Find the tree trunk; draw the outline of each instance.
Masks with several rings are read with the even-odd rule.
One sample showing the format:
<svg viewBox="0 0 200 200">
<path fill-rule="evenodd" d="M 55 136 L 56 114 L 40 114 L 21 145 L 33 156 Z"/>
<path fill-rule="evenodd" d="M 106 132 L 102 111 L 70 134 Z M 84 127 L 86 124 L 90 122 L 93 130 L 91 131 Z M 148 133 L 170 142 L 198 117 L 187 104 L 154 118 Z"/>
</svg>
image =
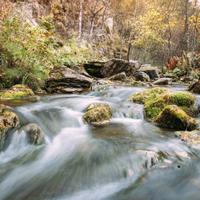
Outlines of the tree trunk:
<svg viewBox="0 0 200 200">
<path fill-rule="evenodd" d="M 83 4 L 84 0 L 80 0 L 80 5 L 79 18 L 79 28 L 78 35 L 78 39 L 81 39 L 82 37 L 82 28 L 83 14 Z"/>
<path fill-rule="evenodd" d="M 184 43 L 183 50 L 187 53 L 189 49 L 189 11 L 188 13 L 189 5 L 189 0 L 185 0 L 185 20 L 184 35 Z"/>
<path fill-rule="evenodd" d="M 95 15 L 93 18 L 92 16 L 90 28 L 89 37 L 92 38 L 93 34 L 94 27 L 95 23 L 94 24 L 95 20 Z"/>
<path fill-rule="evenodd" d="M 128 45 L 127 59 L 128 63 L 130 61 L 130 57 L 131 49 L 132 45 L 130 41 Z"/>
</svg>

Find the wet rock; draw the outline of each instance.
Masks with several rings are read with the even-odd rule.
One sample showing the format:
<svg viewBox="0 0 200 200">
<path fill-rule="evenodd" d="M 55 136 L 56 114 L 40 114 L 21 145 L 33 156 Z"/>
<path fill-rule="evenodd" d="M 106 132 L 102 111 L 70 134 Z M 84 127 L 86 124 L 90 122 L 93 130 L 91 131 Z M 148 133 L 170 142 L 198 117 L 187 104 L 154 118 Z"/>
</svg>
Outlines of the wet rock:
<svg viewBox="0 0 200 200">
<path fill-rule="evenodd" d="M 111 120 L 112 116 L 112 107 L 111 109 L 110 105 L 102 103 L 97 103 L 95 104 L 90 104 L 87 108 L 83 116 L 83 121 L 89 124 L 96 126 L 100 126 L 106 124 Z"/>
<path fill-rule="evenodd" d="M 198 125 L 196 120 L 188 115 L 181 109 L 177 106 L 173 105 L 167 105 L 160 114 L 155 121 L 160 127 L 165 128 L 177 130 L 186 130 L 191 131 L 197 128 L 197 124 Z"/>
<path fill-rule="evenodd" d="M 128 78 L 127 77 L 125 72 L 121 72 L 121 73 L 114 75 L 109 78 L 109 80 L 114 81 L 124 81 Z"/>
<path fill-rule="evenodd" d="M 14 113 L 10 107 L 0 104 L 0 150 L 2 150 L 5 144 L 5 142 L 8 136 L 8 132 L 12 129 L 18 126 L 19 124 L 19 119 L 16 113 Z"/>
<path fill-rule="evenodd" d="M 138 71 L 138 72 L 135 73 L 134 76 L 137 82 L 138 81 L 142 81 L 149 82 L 150 81 L 150 77 L 149 76 L 147 73 Z"/>
<path fill-rule="evenodd" d="M 133 76 L 133 75 L 135 72 L 137 68 L 137 66 L 136 62 L 129 62 L 125 60 L 118 59 L 115 59 L 108 61 L 101 70 L 101 74 L 103 78 L 110 77 L 117 74 L 122 73 L 120 72 L 125 72 L 127 76 Z"/>
<path fill-rule="evenodd" d="M 28 140 L 29 143 L 32 144 L 36 145 L 40 145 L 44 143 L 44 134 L 42 130 L 37 124 L 31 123 L 29 124 L 28 124 L 22 128 L 25 132 L 27 136 Z"/>
<path fill-rule="evenodd" d="M 190 85 L 189 90 L 190 91 L 197 94 L 200 94 L 200 80 Z"/>
<path fill-rule="evenodd" d="M 179 138 L 184 142 L 185 142 L 190 145 L 199 145 L 200 143 L 200 132 L 199 130 L 195 130 L 190 132 L 186 131 L 182 132 L 180 131 L 175 133 L 175 135 Z"/>
<path fill-rule="evenodd" d="M 161 78 L 153 82 L 154 85 L 168 85 L 172 83 L 172 79 L 170 78 Z"/>
<path fill-rule="evenodd" d="M 7 90 L 0 92 L 0 100 L 11 100 L 20 99 L 24 99 L 31 98 L 29 99 L 35 98 L 37 101 L 37 96 L 35 96 L 34 92 L 28 87 L 24 85 L 18 84 L 19 85 L 15 85 L 8 90 Z"/>
<path fill-rule="evenodd" d="M 160 78 L 159 77 L 159 71 L 157 67 L 153 67 L 150 65 L 142 65 L 140 69 L 139 70 L 140 72 L 144 72 L 144 73 L 148 74 L 148 75 L 152 81 L 153 80 Z"/>
<path fill-rule="evenodd" d="M 92 79 L 80 74 L 80 73 L 77 72 L 68 68 L 58 68 L 60 69 L 55 69 L 50 73 L 50 77 L 45 83 L 45 88 L 48 93 L 73 93 L 86 91 L 90 89 L 92 84 Z"/>
</svg>

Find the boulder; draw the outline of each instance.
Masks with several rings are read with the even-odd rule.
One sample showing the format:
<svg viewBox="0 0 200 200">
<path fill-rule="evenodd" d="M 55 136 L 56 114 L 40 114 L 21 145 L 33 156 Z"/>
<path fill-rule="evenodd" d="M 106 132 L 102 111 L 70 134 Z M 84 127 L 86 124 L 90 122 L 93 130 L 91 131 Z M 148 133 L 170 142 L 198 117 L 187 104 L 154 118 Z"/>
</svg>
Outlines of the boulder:
<svg viewBox="0 0 200 200">
<path fill-rule="evenodd" d="M 197 116 L 199 112 L 199 110 L 197 106 L 195 106 L 195 101 L 196 99 L 194 95 L 188 92 L 173 92 L 167 89 L 158 87 L 148 89 L 141 92 L 135 94 L 130 97 L 130 100 L 136 103 L 144 104 L 144 108 L 146 117 L 151 120 L 151 119 L 155 119 L 162 111 L 167 105 L 176 105 L 178 106 L 185 111 L 188 115 L 193 116 Z"/>
<path fill-rule="evenodd" d="M 94 77 L 100 78 L 104 78 L 103 77 L 101 73 L 101 69 L 104 67 L 105 63 L 106 62 L 91 62 L 84 64 L 84 68 L 86 72 L 90 75 Z"/>
<path fill-rule="evenodd" d="M 83 116 L 83 121 L 86 123 L 97 126 L 99 125 L 106 124 L 109 122 L 112 117 L 112 107 L 111 109 L 110 105 L 102 103 L 96 103 L 94 104 L 90 104 L 87 108 Z"/>
<path fill-rule="evenodd" d="M 150 78 L 148 74 L 144 72 L 138 71 L 136 73 L 135 71 L 134 78 L 135 76 L 136 81 L 140 81 L 149 82 L 150 80 Z"/>
<path fill-rule="evenodd" d="M 0 104 L 0 150 L 2 150 L 4 148 L 5 142 L 8 136 L 8 132 L 12 129 L 18 126 L 19 124 L 19 120 L 18 116 L 14 113 L 10 107 Z"/>
<path fill-rule="evenodd" d="M 198 94 L 200 94 L 200 80 L 190 85 L 189 90 L 191 92 Z"/>
<path fill-rule="evenodd" d="M 150 65 L 142 65 L 140 69 L 139 70 L 140 72 L 144 72 L 149 75 L 150 79 L 153 80 L 160 78 L 159 77 L 159 71 L 157 67 L 153 67 Z"/>
<path fill-rule="evenodd" d="M 154 85 L 168 85 L 172 83 L 172 79 L 170 78 L 161 78 L 153 82 Z"/>
<path fill-rule="evenodd" d="M 45 83 L 45 90 L 49 93 L 73 93 L 86 91 L 90 89 L 92 84 L 92 79 L 85 76 L 71 69 L 67 68 L 61 68 L 57 69 L 51 70 L 50 77 Z"/>
<path fill-rule="evenodd" d="M 121 73 L 114 75 L 109 78 L 109 80 L 114 81 L 124 81 L 128 78 L 127 77 L 125 72 L 121 72 Z"/>
<path fill-rule="evenodd" d="M 195 107 L 194 109 L 195 98 L 191 93 L 187 92 L 170 92 L 170 91 L 168 92 L 163 94 L 153 99 L 147 99 L 145 102 L 145 106 L 144 106 L 146 117 L 149 119 L 153 119 L 157 117 L 167 105 L 176 105 L 178 106 L 188 114 L 192 116 L 196 115 L 195 114 Z"/>
<path fill-rule="evenodd" d="M 156 122 L 160 127 L 169 129 L 180 130 L 186 130 L 191 131 L 195 129 L 196 129 L 198 124 L 196 120 L 188 115 L 181 109 L 178 106 L 174 105 L 167 105 L 155 120 L 155 124 Z"/>
<path fill-rule="evenodd" d="M 33 99 L 33 98 L 37 99 L 37 96 L 35 96 L 34 92 L 27 86 L 19 84 L 17 85 L 15 85 L 8 90 L 3 90 L 5 91 L 0 92 L 0 100 L 7 100 L 24 99 Z"/>
<path fill-rule="evenodd" d="M 110 77 L 114 75 L 118 74 L 122 72 L 125 72 L 127 76 L 133 76 L 133 75 L 135 72 L 137 68 L 137 66 L 136 62 L 129 62 L 125 60 L 117 59 L 113 59 L 111 60 L 106 63 L 105 64 L 103 68 L 101 68 L 101 74 L 103 78 Z"/>
<path fill-rule="evenodd" d="M 32 144 L 36 145 L 40 145 L 44 143 L 44 134 L 42 130 L 37 124 L 31 123 L 29 124 L 28 124 L 22 128 L 25 132 L 27 136 L 28 140 L 29 143 Z"/>
</svg>

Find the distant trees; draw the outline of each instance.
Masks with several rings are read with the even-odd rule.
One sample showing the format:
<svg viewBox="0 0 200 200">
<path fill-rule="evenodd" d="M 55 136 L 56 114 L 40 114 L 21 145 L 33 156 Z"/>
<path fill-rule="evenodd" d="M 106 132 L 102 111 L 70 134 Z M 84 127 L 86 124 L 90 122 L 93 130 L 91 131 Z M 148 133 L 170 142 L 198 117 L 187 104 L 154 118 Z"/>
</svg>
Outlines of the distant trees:
<svg viewBox="0 0 200 200">
<path fill-rule="evenodd" d="M 200 45 L 200 10 L 198 0 L 73 0 L 31 0 L 34 2 L 36 1 L 46 9 L 46 20 L 53 21 L 56 30 L 66 38 L 71 38 L 75 37 L 80 41 L 86 41 L 94 46 L 98 53 L 108 56 L 114 56 L 127 59 L 139 59 L 146 62 L 164 63 L 171 57 L 180 55 L 184 52 L 199 51 Z M 0 20 L 4 18 L 6 14 L 12 6 L 11 0 L 0 0 Z M 26 1 L 18 1 L 23 3 Z"/>
</svg>

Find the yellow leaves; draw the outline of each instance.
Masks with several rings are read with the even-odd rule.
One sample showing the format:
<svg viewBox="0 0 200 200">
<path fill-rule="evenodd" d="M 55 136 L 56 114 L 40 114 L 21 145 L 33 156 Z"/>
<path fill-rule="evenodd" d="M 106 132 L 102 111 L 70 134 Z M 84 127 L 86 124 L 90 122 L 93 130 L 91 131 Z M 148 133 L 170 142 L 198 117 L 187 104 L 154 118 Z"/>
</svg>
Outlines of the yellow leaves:
<svg viewBox="0 0 200 200">
<path fill-rule="evenodd" d="M 200 17 L 198 16 L 193 15 L 189 18 L 190 24 L 190 25 L 192 28 L 196 28 L 196 29 L 200 30 Z"/>
</svg>

